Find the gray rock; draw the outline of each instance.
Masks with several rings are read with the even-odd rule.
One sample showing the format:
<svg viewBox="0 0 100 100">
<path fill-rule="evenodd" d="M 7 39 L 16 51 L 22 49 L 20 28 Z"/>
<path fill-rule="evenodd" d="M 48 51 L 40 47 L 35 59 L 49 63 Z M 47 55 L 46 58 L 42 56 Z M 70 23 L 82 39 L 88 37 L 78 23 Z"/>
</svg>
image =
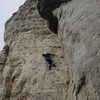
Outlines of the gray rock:
<svg viewBox="0 0 100 100">
<path fill-rule="evenodd" d="M 68 64 L 69 74 L 72 78 L 70 81 L 69 87 L 68 94 L 68 100 L 71 100 L 71 98 L 69 95 L 70 92 L 69 91 L 73 91 L 74 93 L 74 97 L 72 92 L 71 92 L 73 97 L 72 96 L 72 100 L 74 98 L 77 100 L 99 100 L 100 98 L 100 38 L 98 34 L 100 33 L 100 9 L 100 1 L 98 0 L 73 0 L 73 1 L 66 4 L 61 5 L 59 8 L 54 11 L 54 15 L 56 15 L 59 21 L 59 36 L 62 42 L 63 39 L 63 46 L 66 57 L 66 63 Z M 73 86 L 73 89 L 69 88 Z"/>
<path fill-rule="evenodd" d="M 47 23 L 44 19 L 48 19 L 47 14 L 48 13 L 42 12 L 43 15 L 41 19 L 41 13 L 37 9 L 37 0 L 27 0 L 19 9 L 16 13 L 14 13 L 10 19 L 6 22 L 4 35 L 5 45 L 9 45 L 9 53 L 5 56 L 5 52 L 1 51 L 0 54 L 0 62 L 4 61 L 5 57 L 7 58 L 4 65 L 0 65 L 0 100 L 100 100 L 100 42 L 100 0 L 73 0 L 69 2 L 63 3 L 55 3 L 62 1 L 53 0 L 49 1 L 45 0 L 41 1 L 47 3 L 44 5 L 40 5 L 43 9 L 48 11 L 49 15 L 51 12 L 53 16 L 56 16 L 58 23 L 58 34 L 55 34 L 49 30 Z M 42 56 L 43 53 L 49 53 L 47 52 L 55 54 L 53 60 L 56 66 L 49 70 Z M 54 6 L 52 9 L 51 7 L 54 2 Z M 51 23 L 55 20 L 51 19 Z M 51 24 L 52 28 L 54 26 Z"/>
<path fill-rule="evenodd" d="M 49 29 L 53 32 L 57 34 L 58 30 L 58 22 L 57 17 L 54 16 L 52 12 L 53 10 L 59 7 L 62 3 L 67 2 L 67 3 L 72 0 L 48 0 L 50 1 L 46 0 L 38 0 L 37 6 L 38 10 L 39 13 L 41 17 L 47 20 L 49 25 Z"/>
</svg>

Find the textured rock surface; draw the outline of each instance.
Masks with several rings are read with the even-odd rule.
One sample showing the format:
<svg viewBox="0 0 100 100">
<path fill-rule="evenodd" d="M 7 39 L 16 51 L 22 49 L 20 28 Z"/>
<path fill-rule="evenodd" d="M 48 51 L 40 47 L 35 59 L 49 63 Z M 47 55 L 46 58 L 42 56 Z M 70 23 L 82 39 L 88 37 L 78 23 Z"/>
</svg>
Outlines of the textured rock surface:
<svg viewBox="0 0 100 100">
<path fill-rule="evenodd" d="M 68 66 L 68 70 L 70 78 L 68 88 L 69 86 L 68 92 L 67 90 L 68 100 L 72 100 L 73 98 L 77 100 L 100 100 L 100 0 L 74 0 L 66 4 L 64 4 L 56 10 L 55 9 L 54 14 L 58 17 L 59 27 L 59 36 L 62 42 L 63 42 L 64 50 L 66 57 L 66 61 Z"/>
<path fill-rule="evenodd" d="M 5 35 L 4 37 L 6 45 L 9 45 L 10 51 L 9 49 L 9 54 L 7 58 L 7 60 L 4 66 L 1 66 L 2 69 L 0 79 L 1 84 L 0 89 L 0 96 L 1 100 L 54 100 L 64 100 L 66 96 L 66 87 L 65 89 L 66 83 L 66 73 L 67 75 L 66 67 L 64 61 L 63 54 L 63 50 L 61 47 L 61 45 L 57 35 L 48 30 L 46 21 L 41 18 L 36 8 L 36 4 L 35 2 L 31 0 L 27 0 L 24 5 L 20 7 L 18 12 L 14 13 L 12 17 L 7 21 L 6 26 Z M 52 67 L 52 70 L 48 70 L 48 69 L 42 56 L 42 53 L 47 53 L 47 52 L 55 54 L 54 59 L 55 65 L 57 66 L 56 68 Z M 1 56 L 3 60 L 3 54 L 1 51 Z"/>
<path fill-rule="evenodd" d="M 54 9 L 58 8 L 61 4 L 65 2 L 67 3 L 72 0 L 38 0 L 37 6 L 39 13 L 41 16 L 43 18 L 47 20 L 49 27 L 49 29 L 53 32 L 57 34 L 58 26 L 58 22 L 57 17 L 54 16 L 52 12 Z"/>
<path fill-rule="evenodd" d="M 38 12 L 36 3 L 37 4 L 36 0 L 27 0 L 11 18 L 6 22 L 5 27 L 5 32 L 4 36 L 5 46 L 9 44 L 9 54 L 6 56 L 3 49 L 0 53 L 0 63 L 4 63 L 0 65 L 0 100 L 100 100 L 100 84 L 99 86 L 100 80 L 100 9 L 100 0 L 73 0 L 67 3 L 63 4 L 57 9 L 53 10 L 54 15 L 58 18 L 59 27 L 58 28 L 58 34 L 55 34 L 48 30 L 46 21 L 41 18 Z M 53 59 L 57 67 L 56 68 L 52 67 L 52 70 L 48 70 L 48 69 L 42 56 L 42 53 L 46 53 L 48 52 L 56 54 Z M 5 61 L 6 58 L 6 63 Z"/>
</svg>

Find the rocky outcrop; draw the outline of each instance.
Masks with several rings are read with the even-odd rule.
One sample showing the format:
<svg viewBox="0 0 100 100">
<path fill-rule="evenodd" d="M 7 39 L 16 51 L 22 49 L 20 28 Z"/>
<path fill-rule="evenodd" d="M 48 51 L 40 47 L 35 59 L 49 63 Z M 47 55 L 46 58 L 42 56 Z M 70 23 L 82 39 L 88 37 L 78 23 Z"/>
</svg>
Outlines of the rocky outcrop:
<svg viewBox="0 0 100 100">
<path fill-rule="evenodd" d="M 64 100 L 66 97 L 66 87 L 65 89 L 66 83 L 66 76 L 67 72 L 66 67 L 64 61 L 63 53 L 63 49 L 61 46 L 58 36 L 50 31 L 48 29 L 46 21 L 41 18 L 38 12 L 36 2 L 33 0 L 28 0 L 23 4 L 25 5 L 21 6 L 17 12 L 13 14 L 13 15 L 6 23 L 4 39 L 5 41 L 5 45 L 9 45 L 9 53 L 7 57 L 7 59 L 4 66 L 2 65 L 0 66 L 1 70 L 0 75 L 0 100 L 51 100 L 55 99 L 60 100 Z M 44 53 L 49 53 L 55 54 L 53 60 L 56 66 L 57 67 L 53 67 L 49 70 L 42 55 Z M 2 50 L 1 54 L 2 60 L 4 54 Z"/>
<path fill-rule="evenodd" d="M 52 11 L 60 6 L 61 4 L 66 2 L 67 3 L 72 0 L 48 0 L 50 1 L 46 0 L 38 0 L 37 6 L 39 13 L 40 14 L 42 18 L 46 19 L 48 21 L 49 29 L 53 32 L 57 34 L 58 30 L 58 22 L 57 17 L 53 15 Z"/>
<path fill-rule="evenodd" d="M 27 0 L 19 9 L 16 13 L 14 13 L 10 19 L 6 22 L 5 27 L 4 38 L 5 44 L 4 48 L 9 45 L 9 52 L 5 52 L 7 49 L 3 49 L 0 53 L 0 100 L 100 100 L 100 54 L 100 14 L 100 0 L 74 0 L 67 2 L 69 0 L 37 0 Z M 44 53 L 49 53 L 55 54 L 53 60 L 56 66 L 49 70 L 42 55 Z M 44 19 L 46 19 L 51 26 L 55 30 L 48 30 L 47 23 Z M 54 22 L 54 24 L 50 24 L 49 21 Z M 54 27 L 55 23 L 59 28 Z M 54 16 L 49 20 L 48 19 L 52 16 L 50 15 Z M 57 32 L 58 29 L 58 34 L 53 34 Z M 53 19 L 56 18 L 56 22 L 55 19 Z"/>
<path fill-rule="evenodd" d="M 67 99 L 70 100 L 96 100 L 94 99 L 99 100 L 100 98 L 100 27 L 99 29 L 100 25 L 100 1 L 98 0 L 74 0 L 66 4 L 64 4 L 54 11 L 54 13 L 57 17 L 59 21 L 59 36 L 61 41 L 62 41 L 64 49 L 64 54 L 66 58 L 66 61 L 69 75 L 70 79 L 68 83 Z"/>
</svg>

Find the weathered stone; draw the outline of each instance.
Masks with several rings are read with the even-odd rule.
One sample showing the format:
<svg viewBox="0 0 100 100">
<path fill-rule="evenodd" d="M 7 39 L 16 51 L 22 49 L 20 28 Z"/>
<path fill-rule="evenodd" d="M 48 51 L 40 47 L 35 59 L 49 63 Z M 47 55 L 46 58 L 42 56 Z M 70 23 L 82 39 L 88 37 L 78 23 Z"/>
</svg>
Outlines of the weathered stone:
<svg viewBox="0 0 100 100">
<path fill-rule="evenodd" d="M 43 18 L 47 20 L 49 25 L 49 29 L 53 32 L 57 34 L 58 30 L 58 22 L 57 17 L 54 16 L 52 12 L 53 10 L 59 7 L 62 3 L 72 1 L 70 0 L 38 0 L 37 6 L 38 8 L 39 13 L 41 16 Z"/>
<path fill-rule="evenodd" d="M 54 15 L 58 22 L 58 34 L 54 34 L 54 33 L 48 30 L 46 21 L 40 17 L 37 8 L 37 0 L 27 0 L 19 9 L 6 23 L 4 36 L 5 44 L 9 46 L 9 51 L 6 57 L 5 65 L 0 65 L 0 100 L 100 100 L 100 84 L 99 86 L 100 80 L 100 9 L 100 0 L 73 0 L 69 2 L 62 4 L 60 2 L 58 7 L 55 3 L 53 10 L 51 5 L 53 4 L 53 0 L 46 0 L 47 5 L 44 5 L 49 12 L 49 7 L 51 7 L 50 11 L 54 19 Z M 53 59 L 55 63 L 56 67 L 52 67 L 52 70 L 49 70 L 42 56 L 43 53 L 54 53 L 55 55 Z M 3 62 L 5 58 L 3 50 L 0 53 L 0 62 Z M 40 2 L 46 1 L 45 0 L 41 0 Z M 59 1 L 54 0 L 54 3 Z M 48 19 L 52 16 L 48 16 L 50 17 L 44 19 Z M 51 24 L 53 20 L 51 17 Z M 42 16 L 45 17 L 46 13 Z M 52 24 L 49 25 L 53 26 Z M 50 6 L 49 5 L 50 2 Z"/>
<path fill-rule="evenodd" d="M 65 92 L 66 92 L 65 86 L 66 84 L 66 67 L 64 62 L 64 58 L 60 57 L 63 56 L 63 52 L 61 46 L 58 36 L 52 32 L 48 30 L 46 21 L 42 18 L 40 16 L 38 12 L 36 3 L 32 0 L 27 0 L 24 4 L 24 5 L 20 7 L 18 11 L 7 21 L 6 26 L 5 33 L 4 37 L 6 46 L 7 45 L 9 45 L 10 49 L 5 66 L 3 66 L 3 69 L 1 75 L 2 84 L 0 87 L 0 99 L 3 100 L 32 100 L 55 99 L 55 100 L 60 98 L 63 100 L 66 96 Z M 57 66 L 55 69 L 53 66 L 51 71 L 50 71 L 45 63 L 45 61 L 42 56 L 42 53 L 53 53 L 55 54 L 54 61 Z"/>
<path fill-rule="evenodd" d="M 66 57 L 66 62 L 68 65 L 69 74 L 72 79 L 70 81 L 69 88 L 67 93 L 68 97 L 67 99 L 69 100 L 73 100 L 74 97 L 75 99 L 76 100 L 95 100 L 93 99 L 99 100 L 100 98 L 100 51 L 100 38 L 98 35 L 100 32 L 100 1 L 98 0 L 72 0 L 74 1 L 67 3 L 69 4 L 64 4 L 54 11 L 54 13 L 57 17 L 59 21 L 59 36 L 62 42 L 63 39 L 63 42 L 64 50 Z M 69 94 L 69 93 L 72 93 L 70 97 Z M 72 89 L 71 91 L 71 87 L 73 87 Z M 74 95 L 73 93 L 74 91 Z"/>
</svg>

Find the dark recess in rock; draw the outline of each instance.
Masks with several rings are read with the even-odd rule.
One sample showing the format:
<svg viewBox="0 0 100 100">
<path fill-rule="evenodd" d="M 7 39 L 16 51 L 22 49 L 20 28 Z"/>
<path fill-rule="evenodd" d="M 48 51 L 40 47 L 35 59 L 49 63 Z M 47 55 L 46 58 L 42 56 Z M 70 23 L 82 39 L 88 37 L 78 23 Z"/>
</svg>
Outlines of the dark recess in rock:
<svg viewBox="0 0 100 100">
<path fill-rule="evenodd" d="M 59 7 L 62 3 L 66 2 L 66 3 L 72 0 L 38 0 L 37 6 L 38 10 L 39 13 L 41 17 L 47 20 L 49 25 L 49 29 L 53 32 L 57 34 L 58 26 L 58 22 L 57 17 L 54 16 L 52 12 L 53 10 Z"/>
</svg>

